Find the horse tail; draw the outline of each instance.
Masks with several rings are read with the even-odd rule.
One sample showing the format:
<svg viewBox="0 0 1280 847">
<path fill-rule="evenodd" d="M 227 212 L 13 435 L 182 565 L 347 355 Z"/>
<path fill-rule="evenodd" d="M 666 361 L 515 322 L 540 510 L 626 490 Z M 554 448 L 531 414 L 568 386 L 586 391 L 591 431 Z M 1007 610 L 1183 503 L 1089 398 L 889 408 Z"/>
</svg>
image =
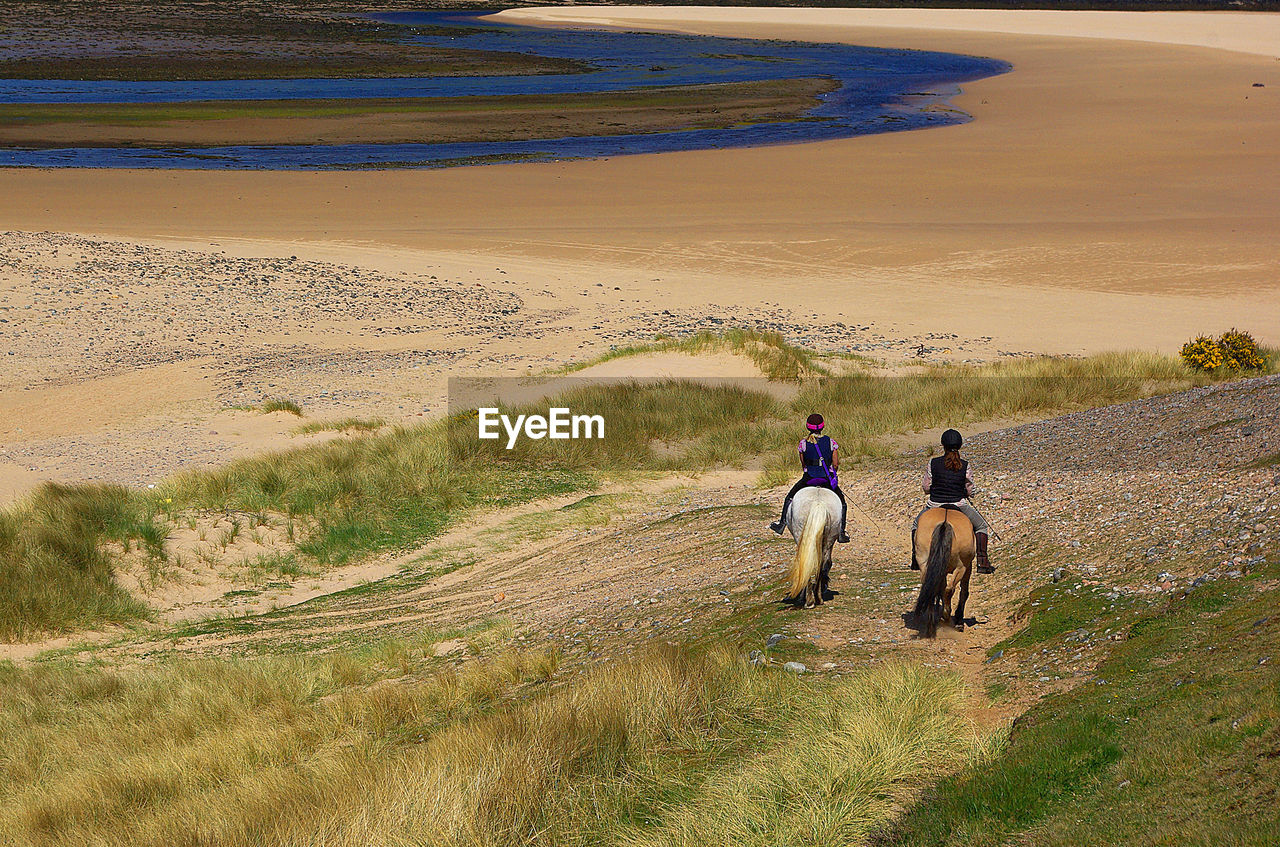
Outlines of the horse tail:
<svg viewBox="0 0 1280 847">
<path fill-rule="evenodd" d="M 807 514 L 789 574 L 790 583 L 789 596 L 794 597 L 800 596 L 820 570 L 822 557 L 822 542 L 830 515 L 826 501 L 819 497 L 812 504 Z"/>
<path fill-rule="evenodd" d="M 946 580 L 955 534 L 953 529 L 948 521 L 943 521 L 935 529 L 932 535 L 929 554 L 914 611 L 917 617 L 924 615 L 925 634 L 929 637 L 936 635 L 936 630 L 940 617 L 938 606 L 945 590 Z"/>
</svg>

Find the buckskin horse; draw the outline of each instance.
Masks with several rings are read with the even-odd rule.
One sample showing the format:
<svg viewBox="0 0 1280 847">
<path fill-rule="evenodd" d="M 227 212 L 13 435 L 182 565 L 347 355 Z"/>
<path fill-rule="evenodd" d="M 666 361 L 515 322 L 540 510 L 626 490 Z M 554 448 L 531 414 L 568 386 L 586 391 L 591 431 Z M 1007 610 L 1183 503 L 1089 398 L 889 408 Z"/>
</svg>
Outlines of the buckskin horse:
<svg viewBox="0 0 1280 847">
<path fill-rule="evenodd" d="M 920 589 L 914 609 L 916 620 L 923 624 L 922 631 L 926 637 L 935 638 L 939 622 L 951 618 L 955 629 L 964 631 L 964 607 L 969 595 L 969 584 L 976 547 L 972 525 L 967 517 L 957 509 L 941 507 L 928 510 L 920 519 L 915 538 L 917 561 L 925 562 Z M 952 617 L 951 602 L 957 586 L 960 590 L 958 602 Z"/>
</svg>

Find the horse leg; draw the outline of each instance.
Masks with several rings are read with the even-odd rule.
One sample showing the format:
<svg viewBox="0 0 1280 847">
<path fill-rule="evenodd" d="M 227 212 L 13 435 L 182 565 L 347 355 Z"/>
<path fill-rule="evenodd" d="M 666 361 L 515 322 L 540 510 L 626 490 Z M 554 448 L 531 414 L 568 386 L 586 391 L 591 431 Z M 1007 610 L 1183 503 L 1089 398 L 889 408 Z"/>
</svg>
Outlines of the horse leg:
<svg viewBox="0 0 1280 847">
<path fill-rule="evenodd" d="M 951 617 L 952 600 L 956 585 L 955 581 L 948 578 L 946 586 L 944 590 L 942 601 L 943 610 L 942 619 L 945 620 Z"/>
<path fill-rule="evenodd" d="M 964 621 L 965 607 L 969 594 L 969 580 L 972 570 L 971 566 L 966 566 L 963 577 L 960 581 L 960 593 L 955 616 L 954 623 L 957 630 L 963 631 L 965 627 Z"/>
</svg>

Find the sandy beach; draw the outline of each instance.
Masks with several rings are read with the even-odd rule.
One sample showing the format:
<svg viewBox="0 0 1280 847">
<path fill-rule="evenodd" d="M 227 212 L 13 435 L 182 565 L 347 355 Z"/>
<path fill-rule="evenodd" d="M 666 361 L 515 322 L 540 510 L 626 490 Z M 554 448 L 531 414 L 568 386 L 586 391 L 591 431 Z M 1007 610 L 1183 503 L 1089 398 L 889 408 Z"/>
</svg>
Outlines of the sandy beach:
<svg viewBox="0 0 1280 847">
<path fill-rule="evenodd" d="M 574 8 L 503 13 L 522 20 L 670 29 L 720 35 L 805 39 L 965 53 L 1009 60 L 1012 73 L 967 84 L 951 103 L 974 118 L 961 126 L 802 145 L 442 170 L 340 173 L 0 170 L 0 288 L 4 317 L 0 375 L 0 498 L 12 498 L 42 479 L 107 479 L 141 486 L 175 470 L 320 437 L 294 435 L 298 419 L 233 409 L 274 395 L 295 398 L 314 419 L 361 414 L 399 422 L 440 411 L 446 376 L 538 371 L 666 332 L 739 325 L 778 329 L 800 343 L 898 360 L 925 345 L 929 358 L 980 360 L 1030 352 L 1075 354 L 1132 347 L 1172 351 L 1193 334 L 1241 326 L 1268 343 L 1280 343 L 1280 78 L 1280 16 L 1267 14 L 954 12 L 899 10 Z"/>
</svg>

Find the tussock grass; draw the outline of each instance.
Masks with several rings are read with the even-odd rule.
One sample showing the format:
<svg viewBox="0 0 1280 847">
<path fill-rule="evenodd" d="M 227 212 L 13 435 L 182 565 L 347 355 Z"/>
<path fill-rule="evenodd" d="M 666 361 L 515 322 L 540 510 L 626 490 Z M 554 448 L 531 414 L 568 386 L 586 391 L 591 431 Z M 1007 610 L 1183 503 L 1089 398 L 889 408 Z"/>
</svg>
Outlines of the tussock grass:
<svg viewBox="0 0 1280 847">
<path fill-rule="evenodd" d="M 788 343 L 781 333 L 731 327 L 720 334 L 704 330 L 682 338 L 659 337 L 654 343 L 617 347 L 595 359 L 569 365 L 561 370 L 565 373 L 572 373 L 615 359 L 658 352 L 681 352 L 693 354 L 711 351 L 725 351 L 745 355 L 757 365 L 766 378 L 776 381 L 796 382 L 803 378 L 827 372 L 814 354 L 804 349 Z"/>
<path fill-rule="evenodd" d="M 300 405 L 295 401 L 285 398 L 273 398 L 265 401 L 260 407 L 261 413 L 286 412 L 299 417 L 303 417 L 303 411 Z"/>
<path fill-rule="evenodd" d="M 0 730 L 7 741 L 0 757 L 0 842 L 33 845 L 80 843 L 129 845 L 263 844 L 282 819 L 301 826 L 387 773 L 395 755 L 443 728 L 474 718 L 555 672 L 554 654 L 512 653 L 460 673 L 443 671 L 418 680 L 390 681 L 409 670 L 421 670 L 424 645 L 396 644 L 320 658 L 240 661 L 175 660 L 128 671 L 73 666 L 0 667 Z"/>
<path fill-rule="evenodd" d="M 351 433 L 374 432 L 386 426 L 386 422 L 380 418 L 367 418 L 349 417 L 343 419 L 309 422 L 298 427 L 294 431 L 298 434 L 310 434 L 327 431 L 335 431 L 343 433 Z"/>
<path fill-rule="evenodd" d="M 17 506 L 0 513 L 0 640 L 20 640 L 45 631 L 60 631 L 102 622 L 120 622 L 147 616 L 146 607 L 117 585 L 108 546 L 113 543 L 126 547 L 136 541 L 154 556 L 163 544 L 165 532 L 150 517 L 133 493 L 120 486 L 69 486 L 46 484 Z"/>
<path fill-rule="evenodd" d="M 0 759 L 0 841 L 34 845 L 353 845 L 409 843 L 472 845 L 721 844 L 742 834 L 746 844 L 831 843 L 860 836 L 944 760 L 960 768 L 984 747 L 958 714 L 962 693 L 956 680 L 916 666 L 888 666 L 845 681 L 805 679 L 751 667 L 728 651 L 665 651 L 566 678 L 548 688 L 556 670 L 554 654 L 505 652 L 457 671 L 424 672 L 416 645 L 386 644 L 376 649 L 321 658 L 214 661 L 173 660 L 125 672 L 70 666 L 0 667 L 0 727 L 7 741 Z"/>
</svg>

